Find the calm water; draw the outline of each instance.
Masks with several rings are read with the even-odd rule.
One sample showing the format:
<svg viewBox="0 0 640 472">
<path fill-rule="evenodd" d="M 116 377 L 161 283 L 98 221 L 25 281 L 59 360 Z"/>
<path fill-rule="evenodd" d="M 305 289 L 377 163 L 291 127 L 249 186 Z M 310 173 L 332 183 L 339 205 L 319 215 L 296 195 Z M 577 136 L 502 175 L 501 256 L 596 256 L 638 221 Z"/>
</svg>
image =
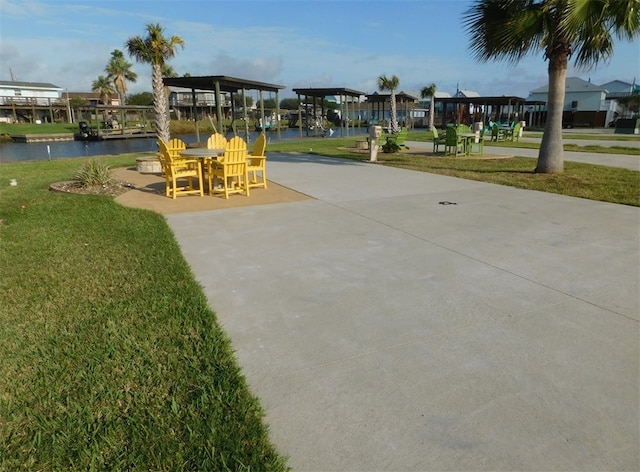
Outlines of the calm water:
<svg viewBox="0 0 640 472">
<path fill-rule="evenodd" d="M 75 141 L 40 143 L 0 143 L 0 162 L 25 161 L 45 160 L 63 158 L 142 152 L 153 152 L 157 150 L 156 138 L 135 138 L 133 139 L 97 141 Z M 282 140 L 288 139 L 299 138 L 299 129 L 286 129 L 281 132 Z M 187 143 L 196 143 L 196 134 L 178 136 Z M 278 141 L 277 133 L 267 133 L 268 142 Z M 258 133 L 253 132 L 249 134 L 251 144 L 256 138 Z M 332 137 L 340 137 L 340 132 L 338 128 Z M 209 135 L 200 135 L 201 141 Z M 314 136 L 311 130 L 309 136 Z M 362 133 L 367 132 L 363 128 Z"/>
</svg>

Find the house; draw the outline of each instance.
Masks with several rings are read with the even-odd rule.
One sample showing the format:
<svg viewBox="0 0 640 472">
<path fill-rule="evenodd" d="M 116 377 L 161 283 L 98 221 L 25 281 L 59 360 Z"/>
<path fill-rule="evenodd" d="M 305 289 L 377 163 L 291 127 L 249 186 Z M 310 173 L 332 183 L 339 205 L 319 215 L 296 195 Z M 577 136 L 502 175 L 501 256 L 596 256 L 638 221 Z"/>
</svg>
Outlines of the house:
<svg viewBox="0 0 640 472">
<path fill-rule="evenodd" d="M 564 111 L 600 111 L 607 92 L 605 88 L 584 80 L 577 77 L 567 77 L 565 84 L 565 100 L 563 108 Z M 541 101 L 548 102 L 549 84 L 545 85 L 531 91 L 527 101 Z"/>
<path fill-rule="evenodd" d="M 40 120 L 45 121 L 49 120 L 54 121 L 54 117 L 66 112 L 66 100 L 62 98 L 63 89 L 51 83 L 25 82 L 19 81 L 0 81 L 0 120 L 7 122 L 22 121 L 36 122 Z"/>
<path fill-rule="evenodd" d="M 84 102 L 87 106 L 91 107 L 95 107 L 99 105 L 103 105 L 101 98 L 99 94 L 94 92 L 69 92 L 65 94 L 65 98 L 69 99 L 73 105 L 74 101 L 77 102 Z M 109 96 L 108 103 L 103 104 L 106 105 L 116 106 L 120 105 L 119 97 L 115 94 L 112 94 Z"/>
<path fill-rule="evenodd" d="M 604 126 L 612 121 L 622 113 L 621 106 L 616 99 L 621 96 L 630 94 L 633 88 L 632 84 L 617 80 L 600 85 L 595 84 L 577 77 L 567 77 L 565 84 L 565 99 L 563 107 L 564 116 L 563 120 L 566 126 L 585 124 L 591 126 Z M 549 85 L 545 85 L 531 91 L 527 102 L 548 102 Z"/>
<path fill-rule="evenodd" d="M 629 101 L 624 99 L 632 96 L 640 94 L 640 87 L 634 83 L 630 83 L 619 80 L 615 80 L 602 85 L 607 91 L 605 102 L 606 109 L 608 110 L 607 118 L 607 122 L 610 126 L 615 124 L 615 121 L 619 118 L 632 118 L 632 113 L 629 107 Z"/>
</svg>

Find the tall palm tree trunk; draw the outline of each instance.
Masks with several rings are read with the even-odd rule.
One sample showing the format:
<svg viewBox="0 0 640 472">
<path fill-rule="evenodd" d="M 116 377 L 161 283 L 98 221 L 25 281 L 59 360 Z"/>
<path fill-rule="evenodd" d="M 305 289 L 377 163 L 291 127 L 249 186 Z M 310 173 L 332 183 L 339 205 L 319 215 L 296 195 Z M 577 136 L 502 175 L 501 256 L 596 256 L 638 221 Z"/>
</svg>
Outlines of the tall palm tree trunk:
<svg viewBox="0 0 640 472">
<path fill-rule="evenodd" d="M 562 123 L 565 92 L 565 84 L 568 60 L 568 54 L 564 52 L 560 52 L 553 55 L 549 58 L 548 75 L 549 73 L 549 87 L 547 109 L 547 116 L 536 168 L 534 172 L 541 173 L 561 173 L 563 170 L 563 153 L 562 130 Z"/>
<path fill-rule="evenodd" d="M 155 120 L 155 131 L 158 137 L 162 139 L 166 142 L 170 141 L 169 121 L 167 114 L 167 99 L 164 86 L 162 79 L 162 72 L 161 65 L 157 64 L 152 64 L 152 71 L 153 99 L 154 104 Z"/>
<path fill-rule="evenodd" d="M 392 89 L 390 98 L 391 116 L 390 131 L 394 134 L 398 134 L 400 130 L 397 119 L 397 114 L 396 97 L 394 92 Z"/>
</svg>

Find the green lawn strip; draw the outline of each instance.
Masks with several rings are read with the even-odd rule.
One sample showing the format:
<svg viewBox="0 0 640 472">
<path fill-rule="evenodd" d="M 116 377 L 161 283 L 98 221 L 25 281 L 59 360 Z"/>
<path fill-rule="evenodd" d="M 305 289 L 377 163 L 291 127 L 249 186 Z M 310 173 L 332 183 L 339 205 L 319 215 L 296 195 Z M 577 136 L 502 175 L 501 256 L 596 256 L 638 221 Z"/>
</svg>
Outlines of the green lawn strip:
<svg viewBox="0 0 640 472">
<path fill-rule="evenodd" d="M 640 172 L 624 169 L 571 162 L 565 162 L 563 174 L 539 174 L 532 171 L 536 165 L 536 159 L 520 157 L 505 159 L 488 160 L 449 158 L 426 158 L 403 154 L 383 155 L 378 157 L 382 164 L 403 168 L 510 186 L 525 189 L 534 190 L 627 205 L 640 206 Z"/>
<path fill-rule="evenodd" d="M 640 149 L 633 147 L 623 145 L 610 147 L 598 145 L 596 142 L 603 139 L 602 135 L 598 137 L 585 138 L 585 145 L 571 144 L 563 144 L 564 151 L 585 152 L 611 154 L 637 155 L 640 156 Z M 514 142 L 508 141 L 493 141 L 485 140 L 485 146 L 491 146 L 515 148 L 540 149 L 540 144 L 535 142 L 519 141 Z M 428 142 L 432 142 L 432 137 L 425 132 L 421 131 L 411 131 L 407 139 L 411 141 Z M 634 141 L 634 139 L 614 139 L 621 142 L 628 141 Z M 608 134 L 605 139 L 609 140 Z M 593 144 L 588 143 L 593 140 Z M 541 138 L 541 134 L 537 137 Z M 568 138 L 566 135 L 562 137 Z M 635 140 L 639 139 L 636 136 Z"/>
<path fill-rule="evenodd" d="M 235 360 L 228 337 L 221 329 L 162 215 L 123 207 L 108 197 L 63 194 L 47 190 L 52 181 L 70 180 L 84 158 L 0 165 L 0 267 L 0 360 L 0 470 L 285 470 L 285 459 L 276 452 L 269 440 L 260 404 L 250 392 Z M 133 156 L 103 158 L 115 165 L 133 165 Z M 17 178 L 18 187 L 9 187 L 8 178 Z"/>
<path fill-rule="evenodd" d="M 381 164 L 481 181 L 602 201 L 636 206 L 640 206 L 640 172 L 625 169 L 565 161 L 565 172 L 557 175 L 533 173 L 536 163 L 535 159 L 520 157 L 505 159 L 474 159 L 435 157 L 407 153 L 387 154 L 378 151 L 378 162 Z M 270 144 L 266 152 L 304 152 L 322 155 L 363 161 L 368 160 L 368 153 L 355 153 L 353 138 L 312 139 Z"/>
<path fill-rule="evenodd" d="M 563 139 L 589 140 L 598 141 L 598 140 L 617 141 L 638 141 L 638 135 L 630 134 L 596 133 L 598 132 L 590 133 L 569 133 L 565 131 L 563 134 Z M 542 138 L 543 132 L 525 131 L 525 135 L 529 137 Z"/>
<path fill-rule="evenodd" d="M 640 148 L 620 146 L 603 146 L 596 144 L 587 144 L 583 145 L 573 144 L 563 144 L 563 149 L 566 151 L 582 152 L 599 153 L 615 155 L 615 154 L 632 155 L 640 156 Z M 496 142 L 486 142 L 485 145 L 490 146 L 514 148 L 539 149 L 540 147 L 539 143 L 521 141 L 517 142 L 501 141 Z"/>
<path fill-rule="evenodd" d="M 0 123 L 0 134 L 18 135 L 29 134 L 49 134 L 72 133 L 76 132 L 78 128 L 78 125 L 74 123 L 43 123 L 41 124 L 29 123 L 11 124 L 5 123 Z"/>
</svg>

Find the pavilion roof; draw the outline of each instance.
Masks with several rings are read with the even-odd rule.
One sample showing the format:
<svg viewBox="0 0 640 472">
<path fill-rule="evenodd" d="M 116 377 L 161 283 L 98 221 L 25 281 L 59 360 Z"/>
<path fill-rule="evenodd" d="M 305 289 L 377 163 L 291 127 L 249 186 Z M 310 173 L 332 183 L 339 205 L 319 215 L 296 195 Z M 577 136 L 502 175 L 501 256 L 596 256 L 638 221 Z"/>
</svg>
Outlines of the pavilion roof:
<svg viewBox="0 0 640 472">
<path fill-rule="evenodd" d="M 163 83 L 167 86 L 185 88 L 196 90 L 216 90 L 216 83 L 222 92 L 236 93 L 244 89 L 251 90 L 257 90 L 273 92 L 286 88 L 285 86 L 252 80 L 220 75 L 212 76 L 170 77 L 163 77 Z"/>
<path fill-rule="evenodd" d="M 310 96 L 315 97 L 319 97 L 323 98 L 329 96 L 344 96 L 359 97 L 366 94 L 363 92 L 343 87 L 341 88 L 294 88 L 293 92 L 300 95 Z"/>
</svg>

